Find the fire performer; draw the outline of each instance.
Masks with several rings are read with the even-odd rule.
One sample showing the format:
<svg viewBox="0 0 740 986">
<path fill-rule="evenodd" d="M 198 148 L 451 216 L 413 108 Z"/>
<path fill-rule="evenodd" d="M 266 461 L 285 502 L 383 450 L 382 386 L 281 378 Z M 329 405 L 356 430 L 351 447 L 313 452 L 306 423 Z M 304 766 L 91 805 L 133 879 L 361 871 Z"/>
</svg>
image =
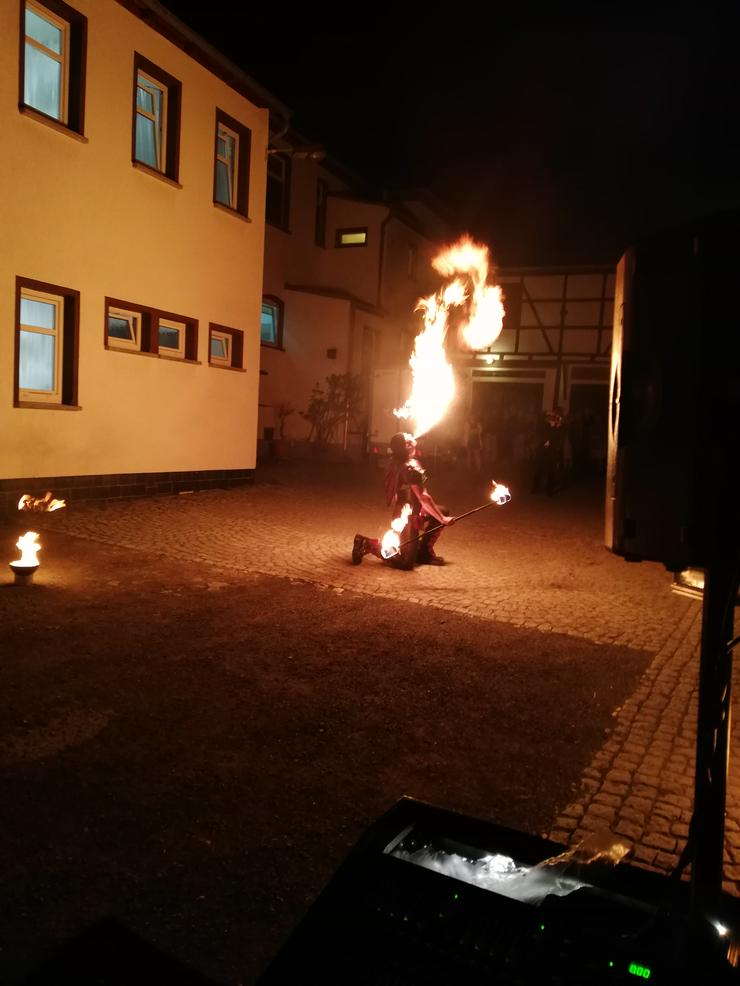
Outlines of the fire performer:
<svg viewBox="0 0 740 986">
<path fill-rule="evenodd" d="M 381 540 L 357 534 L 354 539 L 352 554 L 352 563 L 359 566 L 365 554 L 372 554 L 398 568 L 411 571 L 415 564 L 444 565 L 444 559 L 435 553 L 434 546 L 440 535 L 440 530 L 430 531 L 440 525 L 451 526 L 455 518 L 447 515 L 446 508 L 439 506 L 427 490 L 427 474 L 416 457 L 416 442 L 413 436 L 399 431 L 390 441 L 391 457 L 385 476 L 386 501 L 393 511 L 394 529 L 400 533 L 402 540 L 400 551 L 386 558 L 381 550 Z M 405 516 L 407 522 L 401 527 L 399 523 Z"/>
</svg>

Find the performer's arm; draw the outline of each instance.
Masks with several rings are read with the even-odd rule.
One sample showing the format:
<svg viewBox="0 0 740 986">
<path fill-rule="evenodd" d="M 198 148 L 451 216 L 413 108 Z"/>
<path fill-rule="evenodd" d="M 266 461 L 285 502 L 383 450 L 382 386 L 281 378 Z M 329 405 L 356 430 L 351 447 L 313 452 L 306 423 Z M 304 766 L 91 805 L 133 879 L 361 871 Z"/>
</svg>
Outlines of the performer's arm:
<svg viewBox="0 0 740 986">
<path fill-rule="evenodd" d="M 448 526 L 454 522 L 454 518 L 443 514 L 439 507 L 429 493 L 425 491 L 420 487 L 414 484 L 410 487 L 421 505 L 423 512 L 432 516 L 442 524 Z"/>
</svg>

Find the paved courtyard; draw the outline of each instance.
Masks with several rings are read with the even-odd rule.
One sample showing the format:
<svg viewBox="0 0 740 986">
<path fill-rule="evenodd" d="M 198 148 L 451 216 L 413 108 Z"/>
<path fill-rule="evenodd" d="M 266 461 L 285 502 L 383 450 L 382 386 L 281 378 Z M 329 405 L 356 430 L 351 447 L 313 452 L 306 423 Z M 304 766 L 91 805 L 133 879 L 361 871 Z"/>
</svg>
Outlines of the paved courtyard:
<svg viewBox="0 0 740 986">
<path fill-rule="evenodd" d="M 375 595 L 476 617 L 648 651 L 654 656 L 636 691 L 613 715 L 615 728 L 583 774 L 579 794 L 558 813 L 546 835 L 563 842 L 577 842 L 588 832 L 606 825 L 634 841 L 636 863 L 664 871 L 674 867 L 686 839 L 693 795 L 700 601 L 672 592 L 670 573 L 655 563 L 630 564 L 606 550 L 603 543 L 603 500 L 598 484 L 577 486 L 551 498 L 531 495 L 512 484 L 513 501 L 504 507 L 492 506 L 446 532 L 437 547 L 449 562 L 444 568 L 421 567 L 411 573 L 395 571 L 370 556 L 357 568 L 349 563 L 353 534 L 381 535 L 387 526 L 380 474 L 369 469 L 283 464 L 259 469 L 253 487 L 107 504 L 74 505 L 47 518 L 56 529 L 82 538 L 206 563 L 216 569 L 256 573 L 309 582 L 327 590 Z M 740 782 L 731 771 L 726 828 L 725 888 L 740 893 Z M 486 501 L 485 480 L 459 484 L 443 474 L 433 486 L 435 497 L 457 515 Z M 733 764 L 740 744 L 732 744 Z"/>
</svg>

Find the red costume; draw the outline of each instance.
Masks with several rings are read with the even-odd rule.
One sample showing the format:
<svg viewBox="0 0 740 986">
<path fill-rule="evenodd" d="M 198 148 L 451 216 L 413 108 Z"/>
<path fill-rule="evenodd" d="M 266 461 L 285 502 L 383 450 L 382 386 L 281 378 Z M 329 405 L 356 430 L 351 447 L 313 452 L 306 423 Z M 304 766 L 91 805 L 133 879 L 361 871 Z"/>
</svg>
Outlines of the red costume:
<svg viewBox="0 0 740 986">
<path fill-rule="evenodd" d="M 383 559 L 380 539 L 369 538 L 359 534 L 355 536 L 352 554 L 352 564 L 360 564 L 364 555 L 370 553 L 396 567 L 411 570 L 415 564 L 444 564 L 444 560 L 435 553 L 434 546 L 442 531 L 431 529 L 450 525 L 454 519 L 446 515 L 445 508 L 438 506 L 426 489 L 427 479 L 426 472 L 415 457 L 416 443 L 412 436 L 399 432 L 391 441 L 392 456 L 385 475 L 386 502 L 392 509 L 393 519 L 401 517 L 407 504 L 411 509 L 406 524 L 399 535 L 401 546 L 400 552 L 387 559 Z"/>
</svg>

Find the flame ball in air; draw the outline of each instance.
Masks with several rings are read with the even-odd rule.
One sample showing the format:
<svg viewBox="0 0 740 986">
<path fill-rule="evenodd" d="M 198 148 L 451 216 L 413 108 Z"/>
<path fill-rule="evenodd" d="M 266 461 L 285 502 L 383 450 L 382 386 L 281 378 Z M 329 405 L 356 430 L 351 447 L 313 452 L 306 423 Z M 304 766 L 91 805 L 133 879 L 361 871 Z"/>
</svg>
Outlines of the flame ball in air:
<svg viewBox="0 0 740 986">
<path fill-rule="evenodd" d="M 500 506 L 510 502 L 511 498 L 511 494 L 508 488 L 504 485 L 492 480 L 493 486 L 490 495 L 490 499 Z"/>
<path fill-rule="evenodd" d="M 29 532 L 19 537 L 16 546 L 21 553 L 21 559 L 10 563 L 12 567 L 27 568 L 37 567 L 39 563 L 37 556 L 41 546 L 38 542 L 38 534 L 35 532 Z"/>
<path fill-rule="evenodd" d="M 446 278 L 457 276 L 458 280 L 452 283 L 459 286 L 456 290 L 458 298 L 461 287 L 463 291 L 462 300 L 451 302 L 458 305 L 467 302 L 466 318 L 460 326 L 460 343 L 471 350 L 481 350 L 491 346 L 501 333 L 505 313 L 500 286 L 487 283 L 489 274 L 489 251 L 487 246 L 476 244 L 467 236 L 434 259 L 433 267 Z M 466 289 L 460 280 L 461 275 L 467 279 L 469 283 Z"/>
<path fill-rule="evenodd" d="M 504 310 L 500 287 L 487 284 L 489 269 L 489 252 L 487 247 L 476 244 L 466 236 L 434 258 L 433 267 L 447 280 L 437 293 L 419 301 L 416 310 L 422 312 L 424 327 L 416 337 L 414 350 L 409 361 L 412 373 L 412 393 L 403 406 L 393 412 L 396 416 L 413 422 L 413 432 L 417 438 L 431 430 L 442 419 L 454 396 L 455 390 L 453 369 L 446 357 L 445 346 L 450 310 L 461 309 L 459 341 L 467 349 L 478 350 L 490 347 L 501 332 Z"/>
<path fill-rule="evenodd" d="M 47 512 L 51 512 L 66 506 L 65 500 L 54 498 L 52 493 L 49 490 L 43 497 L 35 498 L 28 494 L 22 495 L 18 503 L 18 511 Z"/>
</svg>

